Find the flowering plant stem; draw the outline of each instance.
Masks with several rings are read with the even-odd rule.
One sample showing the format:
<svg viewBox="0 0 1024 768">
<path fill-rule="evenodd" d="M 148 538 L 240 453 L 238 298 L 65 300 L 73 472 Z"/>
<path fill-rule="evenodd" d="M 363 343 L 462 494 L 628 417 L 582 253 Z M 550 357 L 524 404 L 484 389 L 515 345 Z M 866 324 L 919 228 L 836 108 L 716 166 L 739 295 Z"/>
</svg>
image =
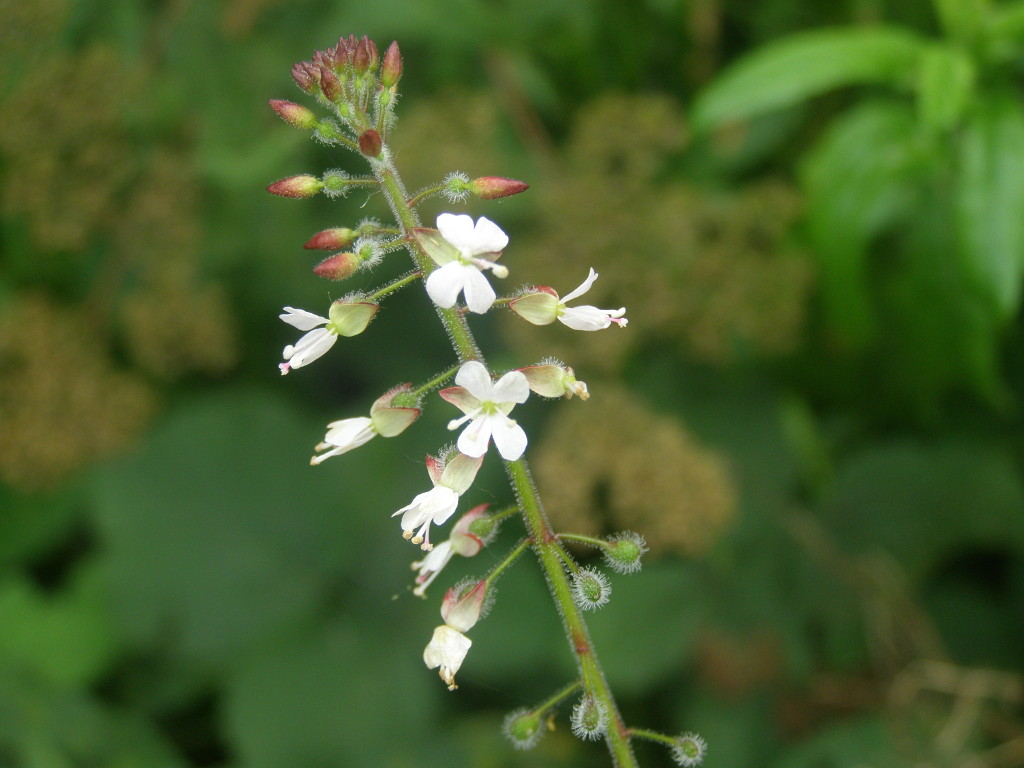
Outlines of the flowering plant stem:
<svg viewBox="0 0 1024 768">
<path fill-rule="evenodd" d="M 513 461 L 505 461 L 506 470 L 517 497 L 532 548 L 540 563 L 562 619 L 568 642 L 575 657 L 584 691 L 605 706 L 610 721 L 604 736 L 615 767 L 620 768 L 639 768 L 632 750 L 629 731 L 625 726 L 590 639 L 589 632 L 581 611 L 573 599 L 569 580 L 563 567 L 559 544 L 547 518 L 538 492 L 531 478 L 527 463 L 523 458 Z M 389 148 L 385 147 L 378 157 L 370 160 L 381 189 L 406 236 L 408 250 L 421 274 L 428 275 L 433 268 L 433 262 L 411 235 L 411 231 L 421 225 L 415 210 L 406 202 L 408 197 L 400 177 L 391 159 Z M 466 319 L 456 308 L 435 307 L 460 361 L 475 360 L 485 363 Z"/>
</svg>

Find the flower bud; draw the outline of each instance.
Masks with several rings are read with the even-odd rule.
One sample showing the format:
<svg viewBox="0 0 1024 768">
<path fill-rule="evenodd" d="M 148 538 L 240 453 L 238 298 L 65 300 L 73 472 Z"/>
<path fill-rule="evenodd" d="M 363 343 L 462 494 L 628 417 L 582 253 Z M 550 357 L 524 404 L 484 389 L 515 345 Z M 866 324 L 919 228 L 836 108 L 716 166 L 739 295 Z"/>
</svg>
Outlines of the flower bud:
<svg viewBox="0 0 1024 768">
<path fill-rule="evenodd" d="M 347 228 L 330 228 L 319 232 L 312 236 L 304 245 L 304 249 L 329 250 L 335 250 L 349 246 L 355 239 L 358 233 L 354 230 Z"/>
<path fill-rule="evenodd" d="M 402 74 L 402 60 L 401 55 L 397 41 L 393 41 L 388 48 L 383 59 L 382 67 L 380 77 L 381 83 L 385 88 L 389 88 L 397 84 Z"/>
<path fill-rule="evenodd" d="M 526 376 L 528 384 L 531 390 L 540 396 L 552 398 L 561 397 L 570 398 L 574 395 L 578 396 L 582 401 L 590 397 L 586 383 L 576 379 L 573 368 L 556 363 L 541 363 L 543 364 L 517 369 Z"/>
<path fill-rule="evenodd" d="M 267 187 L 267 191 L 276 195 L 293 198 L 309 198 L 318 193 L 324 186 L 323 182 L 310 174 L 301 174 L 276 181 Z"/>
<path fill-rule="evenodd" d="M 353 54 L 353 66 L 357 73 L 362 74 L 373 68 L 377 60 L 377 50 L 375 44 L 364 35 L 356 45 Z"/>
<path fill-rule="evenodd" d="M 314 67 L 308 62 L 303 61 L 293 65 L 291 72 L 293 78 L 298 86 L 307 93 L 312 94 L 316 93 L 319 88 L 319 69 Z"/>
<path fill-rule="evenodd" d="M 317 125 L 317 120 L 315 114 L 307 108 L 298 104 L 289 101 L 273 99 L 268 102 L 272 108 L 281 118 L 294 127 L 305 130 L 311 130 Z"/>
<path fill-rule="evenodd" d="M 583 567 L 573 575 L 571 593 L 576 605 L 585 611 L 597 609 L 607 603 L 610 597 L 611 588 L 606 576 L 601 572 L 589 567 Z"/>
<path fill-rule="evenodd" d="M 408 382 L 393 388 L 377 399 L 371 407 L 371 418 L 375 431 L 383 437 L 392 437 L 398 435 L 411 425 L 421 415 L 421 410 L 416 407 L 409 407 L 396 404 L 396 400 L 401 394 L 410 392 L 412 386 Z"/>
<path fill-rule="evenodd" d="M 345 279 L 358 270 L 362 260 L 355 254 L 350 252 L 341 252 L 327 258 L 320 262 L 313 270 L 316 275 L 330 280 L 339 281 Z"/>
<path fill-rule="evenodd" d="M 451 544 L 454 552 L 464 557 L 473 557 L 486 545 L 496 529 L 486 512 L 489 505 L 485 503 L 471 509 L 460 518 L 453 527 L 450 537 Z M 483 533 L 478 533 L 479 529 L 483 529 Z"/>
<path fill-rule="evenodd" d="M 552 288 L 545 286 L 541 286 L 510 301 L 509 308 L 523 319 L 535 325 L 545 325 L 553 323 L 556 319 L 559 300 L 557 292 Z"/>
<path fill-rule="evenodd" d="M 441 608 L 441 615 L 447 625 L 461 632 L 468 632 L 480 619 L 484 609 L 488 589 L 487 580 L 482 580 L 466 589 L 461 589 L 457 586 L 448 590 L 443 598 Z"/>
<path fill-rule="evenodd" d="M 320 82 L 322 93 L 329 101 L 334 102 L 339 101 L 343 93 L 341 83 L 331 67 L 325 66 L 320 67 Z"/>
<path fill-rule="evenodd" d="M 339 336 L 350 337 L 360 334 L 364 331 L 379 309 L 379 305 L 371 302 L 349 301 L 342 299 L 332 303 L 329 311 L 330 325 Z"/>
<path fill-rule="evenodd" d="M 707 752 L 707 746 L 705 740 L 697 733 L 687 732 L 675 738 L 671 751 L 673 761 L 684 768 L 692 768 L 702 762 Z"/>
<path fill-rule="evenodd" d="M 522 708 L 509 713 L 504 720 L 502 728 L 503 733 L 512 743 L 516 750 L 526 750 L 534 748 L 546 731 L 541 722 L 543 713 L 539 711 Z"/>
<path fill-rule="evenodd" d="M 347 195 L 351 188 L 350 175 L 345 171 L 338 169 L 330 169 L 322 174 L 323 192 L 330 197 L 343 197 Z"/>
<path fill-rule="evenodd" d="M 642 568 L 642 555 L 648 551 L 644 537 L 640 534 L 632 531 L 626 531 L 609 536 L 607 546 L 603 549 L 603 554 L 606 564 L 619 574 L 635 573 Z"/>
<path fill-rule="evenodd" d="M 376 158 L 380 156 L 382 149 L 382 140 L 380 135 L 375 129 L 369 129 L 360 134 L 358 142 L 360 151 L 365 157 Z"/>
<path fill-rule="evenodd" d="M 529 185 L 521 181 L 495 176 L 487 176 L 477 178 L 470 182 L 468 187 L 472 193 L 484 199 L 494 199 L 506 197 L 521 193 L 528 189 Z"/>
<path fill-rule="evenodd" d="M 586 693 L 574 707 L 570 721 L 572 732 L 582 740 L 591 740 L 595 741 L 603 737 L 606 732 L 608 723 L 608 716 L 607 709 L 603 702 Z"/>
</svg>

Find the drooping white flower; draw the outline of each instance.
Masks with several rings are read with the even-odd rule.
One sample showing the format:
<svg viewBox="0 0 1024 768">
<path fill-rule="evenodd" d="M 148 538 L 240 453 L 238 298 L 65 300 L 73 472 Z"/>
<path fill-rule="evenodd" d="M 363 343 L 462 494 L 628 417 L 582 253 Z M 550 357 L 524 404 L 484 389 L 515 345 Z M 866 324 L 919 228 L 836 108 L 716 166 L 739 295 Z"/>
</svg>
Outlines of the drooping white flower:
<svg viewBox="0 0 1024 768">
<path fill-rule="evenodd" d="M 436 224 L 442 240 L 422 235 L 419 240 L 427 253 L 440 266 L 429 274 L 426 281 L 426 288 L 431 300 L 440 307 L 449 308 L 454 306 L 460 293 L 464 295 L 466 305 L 471 312 L 481 314 L 487 312 L 497 297 L 483 272 L 489 268 L 496 277 L 503 278 L 508 274 L 507 269 L 495 261 L 508 243 L 508 237 L 496 224 L 482 216 L 474 223 L 471 216 L 445 213 L 438 216 Z"/>
<path fill-rule="evenodd" d="M 496 382 L 492 382 L 486 367 L 478 361 L 468 361 L 462 365 L 455 378 L 457 386 L 443 390 L 438 394 L 461 410 L 466 416 L 451 421 L 447 427 L 453 431 L 469 420 L 471 422 L 458 437 L 457 445 L 460 451 L 468 456 L 481 457 L 485 454 L 492 436 L 499 452 L 504 459 L 514 461 L 522 457 L 527 445 L 527 437 L 524 431 L 508 414 L 516 404 L 527 401 L 530 390 L 526 377 L 520 371 L 509 371 Z"/>
<path fill-rule="evenodd" d="M 551 287 L 542 287 L 518 297 L 510 302 L 510 308 L 522 318 L 535 325 L 547 325 L 557 320 L 574 330 L 593 331 L 605 329 L 613 323 L 625 328 L 629 321 L 624 316 L 626 311 L 624 307 L 615 310 L 598 308 L 588 305 L 568 307 L 567 303 L 587 293 L 599 275 L 591 268 L 587 277 L 582 284 L 560 299 L 558 293 Z"/>
<path fill-rule="evenodd" d="M 380 307 L 374 303 L 350 299 L 334 301 L 331 307 L 328 318 L 300 309 L 285 307 L 280 319 L 306 333 L 293 345 L 287 345 L 283 351 L 284 362 L 278 364 L 283 376 L 293 369 L 307 365 L 322 356 L 333 347 L 339 336 L 354 336 L 363 332 Z"/>
<path fill-rule="evenodd" d="M 318 453 L 312 457 L 310 463 L 315 466 L 330 457 L 343 454 L 363 445 L 376 436 L 391 437 L 401 433 L 419 417 L 421 409 L 409 404 L 396 404 L 396 398 L 409 395 L 412 388 L 411 384 L 406 383 L 397 386 L 385 393 L 375 401 L 371 408 L 369 417 L 355 417 L 336 421 L 329 423 L 324 439 L 315 449 Z"/>
<path fill-rule="evenodd" d="M 464 660 L 472 643 L 470 639 L 457 630 L 447 625 L 443 625 L 436 628 L 430 641 L 424 652 L 423 658 L 428 669 L 439 668 L 439 675 L 451 691 L 457 687 L 454 677 Z"/>
<path fill-rule="evenodd" d="M 469 530 L 472 523 L 485 516 L 489 504 L 482 504 L 462 515 L 453 527 L 449 539 L 434 547 L 423 559 L 412 564 L 412 568 L 418 571 L 415 581 L 417 586 L 413 590 L 414 595 L 424 597 L 427 588 L 452 558 L 456 554 L 466 557 L 476 556 L 493 535 L 482 538 Z"/>
<path fill-rule="evenodd" d="M 470 457 L 461 453 L 446 462 L 427 456 L 427 469 L 434 487 L 430 490 L 417 495 L 410 504 L 396 511 L 392 516 L 402 515 L 400 523 L 403 530 L 403 536 L 429 552 L 433 547 L 429 540 L 429 528 L 431 524 L 440 525 L 447 521 L 456 510 L 460 496 L 470 487 L 482 462 L 481 457 Z"/>
</svg>

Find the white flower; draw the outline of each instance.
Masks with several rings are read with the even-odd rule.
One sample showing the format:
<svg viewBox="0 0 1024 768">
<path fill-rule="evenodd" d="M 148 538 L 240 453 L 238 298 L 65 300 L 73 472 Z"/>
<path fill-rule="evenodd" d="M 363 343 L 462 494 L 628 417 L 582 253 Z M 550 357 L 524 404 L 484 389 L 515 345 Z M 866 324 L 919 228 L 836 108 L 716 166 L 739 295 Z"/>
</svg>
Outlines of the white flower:
<svg viewBox="0 0 1024 768">
<path fill-rule="evenodd" d="M 466 557 L 476 556 L 491 537 L 482 538 L 469 530 L 472 523 L 481 518 L 486 516 L 487 504 L 482 504 L 465 513 L 456 523 L 452 529 L 449 539 L 434 547 L 422 560 L 412 563 L 412 568 L 417 571 L 416 586 L 413 590 L 413 594 L 420 597 L 425 597 L 425 590 L 452 558 L 456 554 Z M 491 536 L 495 533 L 492 529 Z"/>
<path fill-rule="evenodd" d="M 439 668 L 439 674 L 450 690 L 456 690 L 454 677 L 464 660 L 472 643 L 470 639 L 457 630 L 445 624 L 436 628 L 430 641 L 424 652 L 423 658 L 428 669 Z"/>
<path fill-rule="evenodd" d="M 298 329 L 306 332 L 295 345 L 287 345 L 283 351 L 284 362 L 278 365 L 283 376 L 291 370 L 307 365 L 325 354 L 335 343 L 339 336 L 354 336 L 363 332 L 380 307 L 374 303 L 350 298 L 332 302 L 329 319 L 301 309 L 285 307 L 280 319 Z"/>
<path fill-rule="evenodd" d="M 485 366 L 477 361 L 468 361 L 462 365 L 455 378 L 457 386 L 440 391 L 443 398 L 457 407 L 466 415 L 449 423 L 447 428 L 455 430 L 467 421 L 472 422 L 463 431 L 457 441 L 457 446 L 462 453 L 472 457 L 482 457 L 486 452 L 492 436 L 499 452 L 504 459 L 514 461 L 522 457 L 527 445 L 527 437 L 524 431 L 508 414 L 516 404 L 525 402 L 531 392 L 526 378 L 520 371 L 510 371 L 493 384 Z"/>
<path fill-rule="evenodd" d="M 373 438 L 377 433 L 374 428 L 372 419 L 368 417 L 355 417 L 330 423 L 323 442 L 316 446 L 317 455 L 313 456 L 309 462 L 313 465 L 317 465 L 329 457 L 340 455 L 363 445 Z"/>
<path fill-rule="evenodd" d="M 401 522 L 404 537 L 421 546 L 422 550 L 429 551 L 434 547 L 429 540 L 429 525 L 443 525 L 456 510 L 460 496 L 470 487 L 482 462 L 482 458 L 466 456 L 460 453 L 447 462 L 427 456 L 428 473 L 434 486 L 431 490 L 418 494 L 410 504 L 396 511 L 392 516 L 402 515 Z"/>
<path fill-rule="evenodd" d="M 590 331 L 600 330 L 609 327 L 610 323 L 615 323 L 622 327 L 627 325 L 628 321 L 624 316 L 626 310 L 624 306 L 616 310 L 606 310 L 587 305 L 569 308 L 566 303 L 588 292 L 599 275 L 591 267 L 588 276 L 583 283 L 560 300 L 557 306 L 556 313 L 557 319 L 565 325 L 575 330 Z"/>
<path fill-rule="evenodd" d="M 464 294 L 465 302 L 470 311 L 480 314 L 487 312 L 497 297 L 481 270 L 490 269 L 499 279 L 508 275 L 507 269 L 493 260 L 481 258 L 486 255 L 498 256 L 508 243 L 508 237 L 497 225 L 482 216 L 474 224 L 471 216 L 443 213 L 437 217 L 437 228 L 443 238 L 454 250 L 436 247 L 428 248 L 427 252 L 440 267 L 431 272 L 426 281 L 426 289 L 433 302 L 443 308 L 453 308 L 460 293 Z"/>
<path fill-rule="evenodd" d="M 317 327 L 329 324 L 329 319 L 304 310 L 288 307 L 284 307 L 285 313 L 280 315 L 280 319 L 298 329 L 306 332 L 295 345 L 287 345 L 283 351 L 284 362 L 278 365 L 283 376 L 291 370 L 304 366 L 325 354 L 337 341 L 338 336 L 326 327 Z"/>
<path fill-rule="evenodd" d="M 392 516 L 402 515 L 401 524 L 405 538 L 409 538 L 415 543 L 422 543 L 422 547 L 429 551 L 432 547 L 429 541 L 429 527 L 432 523 L 438 525 L 443 524 L 455 511 L 458 505 L 459 494 L 447 487 L 439 485 L 428 491 L 418 494 L 411 503 L 395 512 Z"/>
<path fill-rule="evenodd" d="M 598 275 L 591 267 L 588 276 L 583 283 L 561 299 L 554 289 L 546 286 L 535 289 L 512 300 L 509 305 L 512 310 L 522 318 L 535 325 L 546 325 L 558 320 L 574 330 L 589 331 L 601 330 L 614 323 L 624 328 L 628 323 L 624 307 L 615 310 L 601 309 L 588 305 L 573 307 L 566 306 L 568 302 L 586 293 L 597 279 Z"/>
</svg>

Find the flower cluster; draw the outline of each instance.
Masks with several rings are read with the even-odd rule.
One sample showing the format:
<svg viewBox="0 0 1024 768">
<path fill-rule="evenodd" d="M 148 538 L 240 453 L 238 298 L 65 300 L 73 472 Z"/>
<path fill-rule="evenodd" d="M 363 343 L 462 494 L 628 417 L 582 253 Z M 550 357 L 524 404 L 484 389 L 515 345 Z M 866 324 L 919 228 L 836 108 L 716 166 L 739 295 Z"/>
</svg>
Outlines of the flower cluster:
<svg viewBox="0 0 1024 768">
<path fill-rule="evenodd" d="M 581 284 L 563 297 L 549 286 L 525 288 L 500 298 L 489 278 L 506 279 L 510 271 L 500 260 L 509 243 L 508 235 L 489 218 L 441 212 L 432 228 L 421 226 L 416 205 L 433 195 L 458 203 L 472 195 L 488 200 L 524 192 L 526 183 L 491 175 L 472 179 L 458 171 L 449 174 L 438 184 L 409 197 L 402 184 L 388 144 L 403 64 L 397 44 L 392 43 L 382 58 L 371 40 L 350 36 L 292 68 L 294 81 L 334 115 L 320 120 L 311 110 L 288 101 L 272 100 L 271 107 L 290 125 L 321 142 L 358 153 L 370 167 L 365 177 L 338 170 L 290 176 L 268 186 L 270 192 L 287 198 L 340 197 L 359 186 L 376 190 L 386 199 L 396 220 L 389 227 L 368 219 L 353 227 L 333 226 L 320 230 L 305 242 L 306 249 L 337 252 L 319 261 L 312 272 L 334 282 L 369 273 L 392 252 L 407 250 L 416 269 L 374 290 L 357 290 L 332 303 L 326 316 L 287 306 L 279 318 L 304 334 L 283 349 L 282 375 L 305 366 L 328 354 L 340 338 L 362 334 L 377 315 L 382 301 L 403 287 L 420 282 L 453 342 L 456 355 L 448 370 L 420 385 L 400 383 L 377 398 L 366 415 L 331 421 L 310 462 L 315 465 L 358 448 L 376 437 L 394 437 L 410 427 L 430 404 L 448 403 L 463 414 L 449 420 L 448 431 L 460 431 L 454 445 L 425 460 L 431 487 L 394 512 L 404 537 L 426 553 L 414 563 L 414 594 L 421 597 L 454 557 L 472 558 L 490 543 L 500 519 L 519 512 L 530 532 L 482 579 L 463 581 L 446 591 L 440 609 L 443 624 L 436 628 L 422 655 L 427 668 L 436 668 L 450 691 L 472 644 L 466 633 L 485 615 L 494 595 L 494 581 L 529 547 L 538 552 L 549 581 L 564 616 L 572 613 L 582 625 L 582 611 L 602 607 L 610 597 L 609 580 L 596 568 L 578 566 L 561 542 L 575 537 L 551 531 L 524 461 L 529 435 L 510 414 L 531 397 L 588 399 L 590 391 L 569 366 L 551 359 L 499 373 L 487 366 L 474 340 L 468 319 L 501 305 L 534 326 L 559 322 L 573 330 L 592 332 L 627 325 L 624 306 L 613 310 L 573 303 L 590 290 L 599 276 L 593 268 Z M 594 687 L 599 675 L 570 684 L 542 706 L 520 715 L 508 729 L 520 749 L 534 744 L 541 733 L 539 716 L 582 686 L 582 696 L 572 713 L 572 731 L 582 739 L 628 739 L 621 730 L 608 725 L 618 716 L 609 690 Z M 431 527 L 446 525 L 470 491 L 493 443 L 513 483 L 518 503 L 505 510 L 491 514 L 486 503 L 474 507 L 457 519 L 444 542 L 432 544 Z M 636 571 L 646 547 L 639 534 L 625 534 L 604 541 L 575 535 L 576 540 L 603 548 L 607 565 L 619 572 Z"/>
</svg>

